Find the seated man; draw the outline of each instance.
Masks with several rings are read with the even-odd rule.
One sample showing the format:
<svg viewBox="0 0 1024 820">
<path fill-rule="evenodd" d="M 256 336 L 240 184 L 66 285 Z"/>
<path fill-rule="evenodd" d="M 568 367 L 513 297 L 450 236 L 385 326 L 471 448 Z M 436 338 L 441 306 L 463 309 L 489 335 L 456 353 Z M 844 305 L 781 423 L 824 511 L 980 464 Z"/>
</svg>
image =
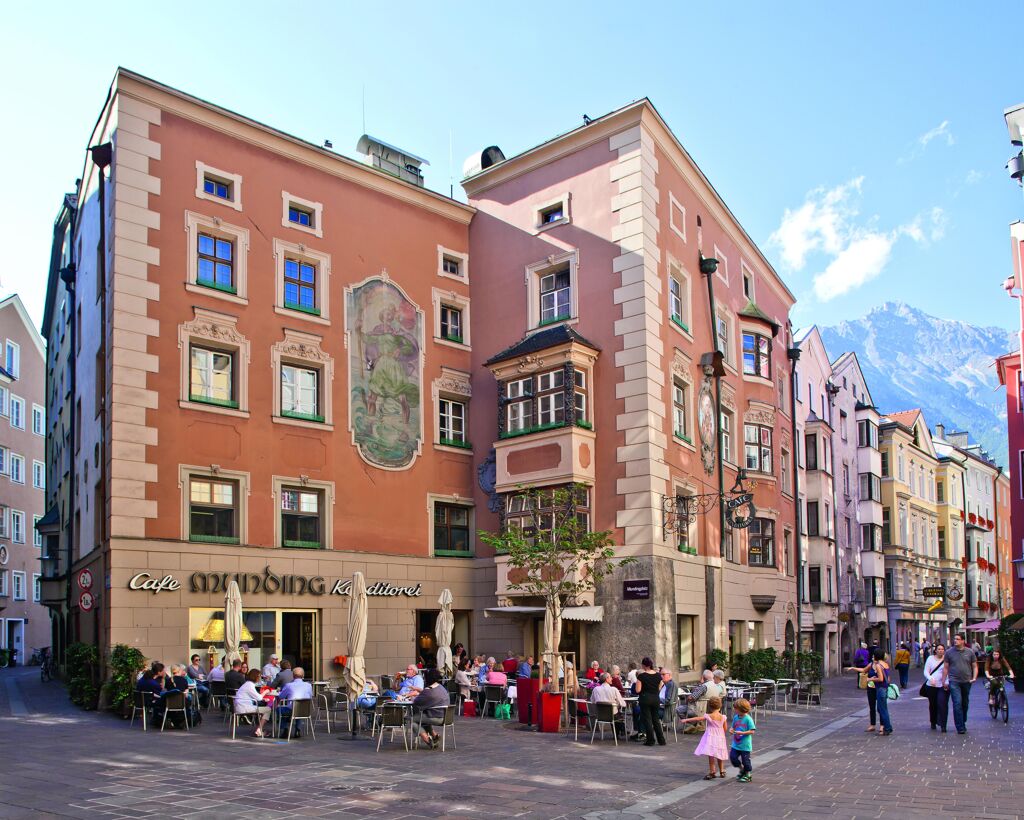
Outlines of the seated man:
<svg viewBox="0 0 1024 820">
<path fill-rule="evenodd" d="M 672 678 L 672 671 L 666 668 L 661 668 L 661 676 L 664 683 L 659 692 L 659 702 L 660 700 L 659 713 L 663 721 L 671 721 L 676 719 L 676 716 L 669 706 L 675 699 L 677 689 L 677 685 Z"/>
<path fill-rule="evenodd" d="M 693 687 L 687 696 L 685 706 L 681 704 L 676 711 L 680 717 L 698 717 L 705 714 L 707 701 L 712 693 L 708 690 L 714 684 L 714 673 L 710 670 L 703 670 L 701 684 Z M 704 729 L 702 724 L 687 724 L 684 733 L 702 733 Z"/>
<path fill-rule="evenodd" d="M 275 653 L 270 656 L 269 662 L 262 668 L 262 677 L 264 681 L 269 683 L 274 680 L 281 670 L 278 657 Z"/>
<path fill-rule="evenodd" d="M 270 683 L 270 686 L 275 689 L 280 689 L 293 681 L 295 676 L 293 671 L 291 662 L 287 660 L 281 661 L 281 669 Z"/>
<path fill-rule="evenodd" d="M 406 669 L 404 676 L 398 690 L 398 697 L 404 699 L 412 699 L 419 695 L 424 689 L 424 679 L 415 665 L 409 664 Z"/>
<path fill-rule="evenodd" d="M 157 704 L 160 700 L 163 693 L 163 686 L 161 682 L 156 679 L 152 668 L 144 671 L 142 675 L 138 680 L 135 688 L 136 692 L 143 692 L 150 696 L 147 700 L 150 710 L 150 720 L 155 722 L 158 714 Z"/>
<path fill-rule="evenodd" d="M 417 718 L 417 727 L 420 739 L 431 748 L 436 748 L 439 739 L 432 727 L 442 725 L 444 720 L 445 710 L 449 704 L 449 695 L 446 689 L 440 685 L 441 677 L 440 672 L 436 669 L 432 668 L 427 670 L 425 678 L 426 686 L 413 701 L 413 708 L 414 714 Z"/>
<path fill-rule="evenodd" d="M 231 665 L 231 669 L 226 672 L 224 678 L 229 696 L 233 696 L 242 686 L 246 682 L 246 677 L 242 670 L 242 661 L 236 658 Z"/>
<path fill-rule="evenodd" d="M 278 697 L 278 702 L 289 702 L 278 707 L 278 713 L 281 719 L 282 733 L 287 733 L 286 721 L 290 721 L 292 710 L 291 702 L 299 700 L 313 700 L 313 687 L 304 680 L 304 671 L 302 667 L 295 667 L 292 671 L 293 679 L 280 690 Z"/>
<path fill-rule="evenodd" d="M 518 666 L 517 672 L 517 676 L 527 678 L 531 677 L 533 662 L 533 656 L 526 656 Z"/>
<path fill-rule="evenodd" d="M 626 704 L 622 693 L 611 684 L 612 677 L 610 673 L 604 671 L 600 677 L 600 684 L 593 689 L 590 699 L 592 703 L 612 703 L 615 716 L 615 730 L 617 735 L 621 737 L 625 735 L 624 712 Z"/>
</svg>

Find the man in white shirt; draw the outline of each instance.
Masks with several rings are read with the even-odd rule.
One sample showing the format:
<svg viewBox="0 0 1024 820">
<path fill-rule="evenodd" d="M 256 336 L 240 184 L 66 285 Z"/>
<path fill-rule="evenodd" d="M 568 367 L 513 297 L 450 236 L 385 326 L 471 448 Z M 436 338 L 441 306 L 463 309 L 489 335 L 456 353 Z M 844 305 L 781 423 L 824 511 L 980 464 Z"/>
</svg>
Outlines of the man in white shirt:
<svg viewBox="0 0 1024 820">
<path fill-rule="evenodd" d="M 611 674 L 605 671 L 600 677 L 600 684 L 594 688 L 591 694 L 591 702 L 595 704 L 600 703 L 612 703 L 615 716 L 615 731 L 620 737 L 625 734 L 624 711 L 626 703 L 621 693 L 611 685 Z"/>
<path fill-rule="evenodd" d="M 225 681 L 225 670 L 223 664 L 216 664 L 210 671 L 207 677 L 207 682 L 218 681 Z"/>
<path fill-rule="evenodd" d="M 286 724 L 290 721 L 292 710 L 291 702 L 299 700 L 313 700 L 313 687 L 304 680 L 304 671 L 302 667 L 295 667 L 292 671 L 294 676 L 292 681 L 284 685 L 279 694 L 278 702 L 287 701 L 288 705 L 279 707 L 278 711 L 281 718 L 282 732 L 287 732 Z"/>
<path fill-rule="evenodd" d="M 275 653 L 270 656 L 269 662 L 262 668 L 262 676 L 265 681 L 273 681 L 280 672 L 281 668 L 278 662 L 279 658 Z"/>
</svg>

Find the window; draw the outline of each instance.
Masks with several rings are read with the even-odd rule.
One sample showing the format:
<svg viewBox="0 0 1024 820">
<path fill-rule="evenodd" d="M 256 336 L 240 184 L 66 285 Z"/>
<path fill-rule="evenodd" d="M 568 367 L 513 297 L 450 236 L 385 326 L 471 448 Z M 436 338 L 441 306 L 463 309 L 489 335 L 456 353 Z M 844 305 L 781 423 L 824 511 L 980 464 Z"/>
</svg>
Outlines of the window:
<svg viewBox="0 0 1024 820">
<path fill-rule="evenodd" d="M 191 366 L 190 401 L 202 402 L 237 408 L 238 403 L 235 397 L 235 390 L 233 374 L 234 357 L 232 353 L 192 345 L 190 353 Z"/>
<path fill-rule="evenodd" d="M 840 432 L 842 441 L 848 441 L 848 416 L 846 412 L 841 410 L 840 413 Z"/>
<path fill-rule="evenodd" d="M 44 435 L 44 423 L 45 415 L 43 407 L 34 404 L 32 410 L 32 431 L 35 435 L 42 436 Z"/>
<path fill-rule="evenodd" d="M 43 541 L 42 537 L 42 533 L 40 533 L 36 527 L 36 526 L 43 516 L 35 515 L 33 517 L 32 524 L 33 544 L 36 549 L 41 549 Z"/>
<path fill-rule="evenodd" d="M 789 450 L 781 449 L 780 454 L 780 468 L 781 488 L 784 493 L 791 493 L 790 455 Z"/>
<path fill-rule="evenodd" d="M 891 532 L 890 508 L 886 507 L 883 507 L 882 514 L 882 521 L 881 534 L 883 546 L 892 545 Z"/>
<path fill-rule="evenodd" d="M 466 406 L 463 402 L 442 398 L 439 401 L 439 426 L 440 444 L 459 447 L 466 447 L 468 443 L 466 439 Z"/>
<path fill-rule="evenodd" d="M 885 596 L 887 600 L 891 600 L 895 599 L 895 570 L 890 569 L 886 570 L 885 579 Z"/>
<path fill-rule="evenodd" d="M 785 381 L 782 375 L 777 375 L 777 406 L 780 411 L 788 415 L 789 411 L 786 392 L 785 389 Z"/>
<path fill-rule="evenodd" d="M 449 341 L 460 343 L 463 341 L 462 324 L 462 310 L 442 303 L 440 310 L 441 332 L 441 337 Z"/>
<path fill-rule="evenodd" d="M 817 436 L 814 434 L 806 434 L 805 440 L 806 470 L 818 470 L 818 457 Z"/>
<path fill-rule="evenodd" d="M 0 538 L 10 538 L 9 523 L 9 508 L 5 505 L 0 505 Z"/>
<path fill-rule="evenodd" d="M 809 536 L 817 536 L 822 534 L 820 528 L 819 505 L 818 501 L 809 501 L 807 504 L 807 531 Z"/>
<path fill-rule="evenodd" d="M 468 556 L 473 554 L 470 539 L 470 507 L 435 501 L 433 510 L 434 544 L 434 554 L 449 556 Z"/>
<path fill-rule="evenodd" d="M 294 258 L 286 258 L 284 266 L 284 308 L 303 311 L 319 316 L 317 293 L 317 266 L 307 261 Z"/>
<path fill-rule="evenodd" d="M 15 601 L 24 601 L 26 598 L 26 592 L 25 588 L 26 582 L 26 573 L 19 571 L 12 572 L 13 584 L 13 597 Z"/>
<path fill-rule="evenodd" d="M 745 468 L 751 470 L 768 474 L 772 473 L 772 431 L 770 427 L 754 424 L 744 424 L 744 433 Z"/>
<path fill-rule="evenodd" d="M 730 410 L 723 409 L 720 415 L 720 435 L 721 439 L 720 443 L 723 460 L 729 463 L 735 463 L 732 443 L 733 421 L 734 415 Z"/>
<path fill-rule="evenodd" d="M 9 403 L 8 398 L 9 393 L 7 387 L 0 387 L 0 416 L 7 416 L 9 412 L 8 407 Z"/>
<path fill-rule="evenodd" d="M 669 195 L 669 219 L 670 228 L 685 242 L 687 241 L 686 232 L 686 210 L 670 190 Z"/>
<path fill-rule="evenodd" d="M 445 255 L 442 259 L 442 269 L 445 273 L 457 278 L 461 278 L 460 269 L 460 263 L 458 259 Z"/>
<path fill-rule="evenodd" d="M 554 526 L 555 516 L 574 516 L 582 530 L 589 532 L 590 522 L 589 489 L 582 488 L 570 498 L 569 488 L 564 485 L 529 494 L 506 494 L 505 529 L 518 528 L 529 542 L 533 543 L 538 533 L 549 533 Z"/>
<path fill-rule="evenodd" d="M 20 346 L 16 343 L 6 339 L 5 348 L 5 368 L 10 375 L 15 378 L 20 377 Z"/>
<path fill-rule="evenodd" d="M 34 459 L 33 464 L 33 487 L 37 489 L 45 489 L 45 468 L 43 462 Z"/>
<path fill-rule="evenodd" d="M 438 276 L 454 279 L 464 282 L 468 281 L 468 254 L 458 252 L 439 245 L 437 249 L 438 257 Z"/>
<path fill-rule="evenodd" d="M 938 503 L 945 503 L 945 494 L 944 485 L 943 481 L 939 480 L 936 483 L 936 494 Z"/>
<path fill-rule="evenodd" d="M 826 584 L 826 593 L 828 602 L 834 602 L 833 589 L 833 567 L 827 567 L 826 570 L 827 575 Z"/>
<path fill-rule="evenodd" d="M 808 597 L 811 603 L 820 603 L 822 600 L 821 575 L 821 566 L 810 566 L 808 569 Z"/>
<path fill-rule="evenodd" d="M 241 200 L 242 176 L 217 169 L 197 160 L 196 165 L 197 182 L 195 194 L 197 198 L 217 202 L 239 211 L 242 207 Z"/>
<path fill-rule="evenodd" d="M 771 380 L 770 364 L 771 344 L 770 338 L 756 333 L 744 331 L 742 335 L 743 345 L 743 374 L 752 375 Z"/>
<path fill-rule="evenodd" d="M 688 397 L 688 385 L 678 380 L 674 380 L 672 389 L 673 405 L 673 434 L 677 438 L 690 442 L 687 417 Z"/>
<path fill-rule="evenodd" d="M 0 597 L 8 597 L 9 593 L 8 586 L 8 570 L 0 569 Z"/>
<path fill-rule="evenodd" d="M 10 426 L 14 428 L 23 430 L 25 429 L 24 408 L 24 400 L 11 394 L 9 413 Z"/>
<path fill-rule="evenodd" d="M 876 424 L 869 420 L 863 420 L 858 422 L 858 447 L 868 447 L 874 449 L 878 449 L 878 428 Z"/>
<path fill-rule="evenodd" d="M 17 510 L 11 510 L 11 538 L 14 543 L 25 543 L 25 513 Z"/>
<path fill-rule="evenodd" d="M 281 414 L 287 417 L 298 418 L 316 422 L 324 422 L 324 416 L 321 412 L 319 401 L 319 385 L 320 373 L 317 369 L 288 364 L 281 364 Z"/>
<path fill-rule="evenodd" d="M 32 579 L 33 585 L 33 593 L 32 600 L 37 603 L 41 601 L 41 574 L 37 573 L 33 573 Z"/>
<path fill-rule="evenodd" d="M 793 550 L 793 544 L 792 533 L 788 530 L 784 530 L 783 536 L 784 548 L 784 570 L 786 574 L 790 576 L 794 575 L 796 565 L 795 556 Z"/>
<path fill-rule="evenodd" d="M 670 267 L 669 286 L 669 317 L 672 323 L 688 333 L 690 329 L 689 280 L 678 265 L 672 263 Z"/>
<path fill-rule="evenodd" d="M 540 324 L 542 325 L 564 320 L 570 318 L 571 313 L 570 274 L 569 266 L 567 265 L 559 270 L 545 274 L 540 279 Z"/>
<path fill-rule="evenodd" d="M 193 541 L 232 544 L 239 543 L 239 534 L 238 484 L 234 481 L 203 477 L 192 477 L 190 481 L 190 520 L 189 539 Z"/>
<path fill-rule="evenodd" d="M 237 293 L 234 271 L 234 244 L 229 240 L 201 232 L 198 236 L 197 261 L 197 284 L 218 289 L 231 293 Z"/>
<path fill-rule="evenodd" d="M 12 482 L 19 484 L 25 484 L 25 475 L 24 458 L 20 455 L 14 454 L 10 454 L 10 478 Z"/>
<path fill-rule="evenodd" d="M 842 471 L 843 491 L 845 496 L 849 498 L 850 492 L 850 478 L 849 465 L 844 463 L 842 466 Z"/>
<path fill-rule="evenodd" d="M 860 491 L 860 500 L 881 501 L 880 484 L 880 477 L 869 473 L 859 475 Z"/>
<path fill-rule="evenodd" d="M 716 337 L 717 349 L 723 354 L 723 358 L 726 363 L 730 365 L 734 365 L 734 354 L 731 348 L 731 341 L 732 335 L 731 324 L 731 320 L 725 312 L 719 311 L 716 317 Z"/>
<path fill-rule="evenodd" d="M 889 462 L 889 456 L 888 452 L 881 452 L 881 475 L 884 477 L 890 477 Z"/>
<path fill-rule="evenodd" d="M 681 615 L 677 617 L 679 640 L 679 669 L 684 672 L 694 670 L 696 661 L 695 648 L 696 616 Z"/>
<path fill-rule="evenodd" d="M 881 527 L 874 524 L 861 524 L 861 549 L 869 551 L 879 551 L 882 545 L 881 540 Z"/>
<path fill-rule="evenodd" d="M 562 389 L 565 375 L 561 369 L 540 374 L 536 377 L 537 403 L 537 416 L 538 422 L 541 426 L 559 423 L 564 420 L 564 409 L 563 405 L 564 393 Z"/>
<path fill-rule="evenodd" d="M 0 474 L 7 475 L 9 462 L 9 455 L 6 447 L 0 446 Z"/>
<path fill-rule="evenodd" d="M 762 518 L 755 518 L 751 523 L 748 529 L 748 564 L 752 566 L 775 567 L 774 544 L 774 520 Z"/>
<path fill-rule="evenodd" d="M 283 487 L 280 492 L 281 506 L 281 528 L 282 546 L 289 548 L 309 548 L 318 549 L 323 547 L 322 506 L 323 495 L 320 491 L 296 487 Z"/>
<path fill-rule="evenodd" d="M 303 227 L 314 227 L 314 216 L 312 210 L 294 205 L 288 206 L 288 221 Z"/>
<path fill-rule="evenodd" d="M 753 300 L 754 296 L 754 285 L 752 273 L 744 269 L 742 272 L 743 286 L 743 292 L 745 297 L 750 300 Z"/>
<path fill-rule="evenodd" d="M 539 221 L 540 225 L 550 225 L 558 222 L 564 219 L 564 209 L 562 203 L 559 203 L 550 207 L 540 210 L 539 215 Z"/>
<path fill-rule="evenodd" d="M 696 555 L 697 549 L 693 542 L 691 531 L 692 523 L 690 519 L 690 500 L 691 494 L 682 489 L 677 489 L 675 502 L 676 506 L 676 517 L 678 526 L 676 532 L 676 548 L 681 552 Z"/>
<path fill-rule="evenodd" d="M 282 226 L 288 228 L 299 230 L 319 237 L 323 237 L 322 226 L 322 218 L 323 204 L 298 197 L 286 191 L 282 191 Z"/>
<path fill-rule="evenodd" d="M 948 557 L 946 551 L 946 535 L 944 527 L 938 527 L 937 535 L 938 547 L 938 557 L 941 559 L 945 559 Z"/>
<path fill-rule="evenodd" d="M 569 207 L 570 195 L 566 192 L 551 200 L 536 205 L 536 230 L 541 231 L 554 226 L 568 223 L 570 219 Z"/>
<path fill-rule="evenodd" d="M 533 425 L 533 377 L 506 382 L 505 389 L 506 397 L 509 401 L 507 407 L 506 432 L 510 434 L 521 432 L 531 429 Z"/>
<path fill-rule="evenodd" d="M 576 369 L 574 372 L 574 395 L 576 419 L 576 423 L 585 426 L 589 426 L 587 405 L 586 380 L 586 372 L 581 370 Z"/>
</svg>

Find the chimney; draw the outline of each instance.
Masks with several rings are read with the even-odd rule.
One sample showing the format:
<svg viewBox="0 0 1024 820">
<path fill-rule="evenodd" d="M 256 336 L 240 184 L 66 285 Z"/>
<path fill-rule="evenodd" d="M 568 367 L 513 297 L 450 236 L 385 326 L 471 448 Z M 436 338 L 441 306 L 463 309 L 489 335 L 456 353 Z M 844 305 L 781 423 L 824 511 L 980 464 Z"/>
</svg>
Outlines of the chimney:
<svg viewBox="0 0 1024 820">
<path fill-rule="evenodd" d="M 945 429 L 943 423 L 937 423 L 935 426 L 935 438 L 941 440 L 945 440 Z"/>
</svg>

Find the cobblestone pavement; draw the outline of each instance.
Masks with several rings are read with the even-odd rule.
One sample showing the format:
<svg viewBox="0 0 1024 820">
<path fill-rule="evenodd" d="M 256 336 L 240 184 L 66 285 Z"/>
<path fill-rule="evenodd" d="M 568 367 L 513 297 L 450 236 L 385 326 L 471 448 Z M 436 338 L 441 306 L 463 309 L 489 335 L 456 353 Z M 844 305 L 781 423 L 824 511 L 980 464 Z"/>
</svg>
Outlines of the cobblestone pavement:
<svg viewBox="0 0 1024 820">
<path fill-rule="evenodd" d="M 0 670 L 0 817 L 135 817 L 155 815 L 206 819 L 241 814 L 263 818 L 326 816 L 341 817 L 576 818 L 591 820 L 727 816 L 731 818 L 818 817 L 1001 818 L 1024 817 L 1024 696 L 1012 693 L 1010 725 L 990 719 L 980 685 L 974 690 L 967 736 L 933 733 L 927 727 L 927 703 L 915 696 L 920 677 L 891 708 L 895 734 L 887 738 L 866 735 L 865 700 L 849 677 L 827 684 L 824 707 L 794 708 L 760 720 L 754 744 L 754 782 L 702 781 L 707 763 L 692 753 L 698 739 L 683 735 L 663 748 L 595 741 L 594 746 L 558 735 L 539 735 L 493 719 L 461 718 L 457 723 L 458 750 L 405 752 L 400 742 L 376 753 L 368 739 L 353 740 L 319 729 L 316 737 L 290 742 L 241 738 L 233 742 L 218 715 L 211 715 L 194 731 L 145 732 L 111 715 L 80 712 L 69 705 L 59 683 L 40 684 L 37 669 Z"/>
</svg>

